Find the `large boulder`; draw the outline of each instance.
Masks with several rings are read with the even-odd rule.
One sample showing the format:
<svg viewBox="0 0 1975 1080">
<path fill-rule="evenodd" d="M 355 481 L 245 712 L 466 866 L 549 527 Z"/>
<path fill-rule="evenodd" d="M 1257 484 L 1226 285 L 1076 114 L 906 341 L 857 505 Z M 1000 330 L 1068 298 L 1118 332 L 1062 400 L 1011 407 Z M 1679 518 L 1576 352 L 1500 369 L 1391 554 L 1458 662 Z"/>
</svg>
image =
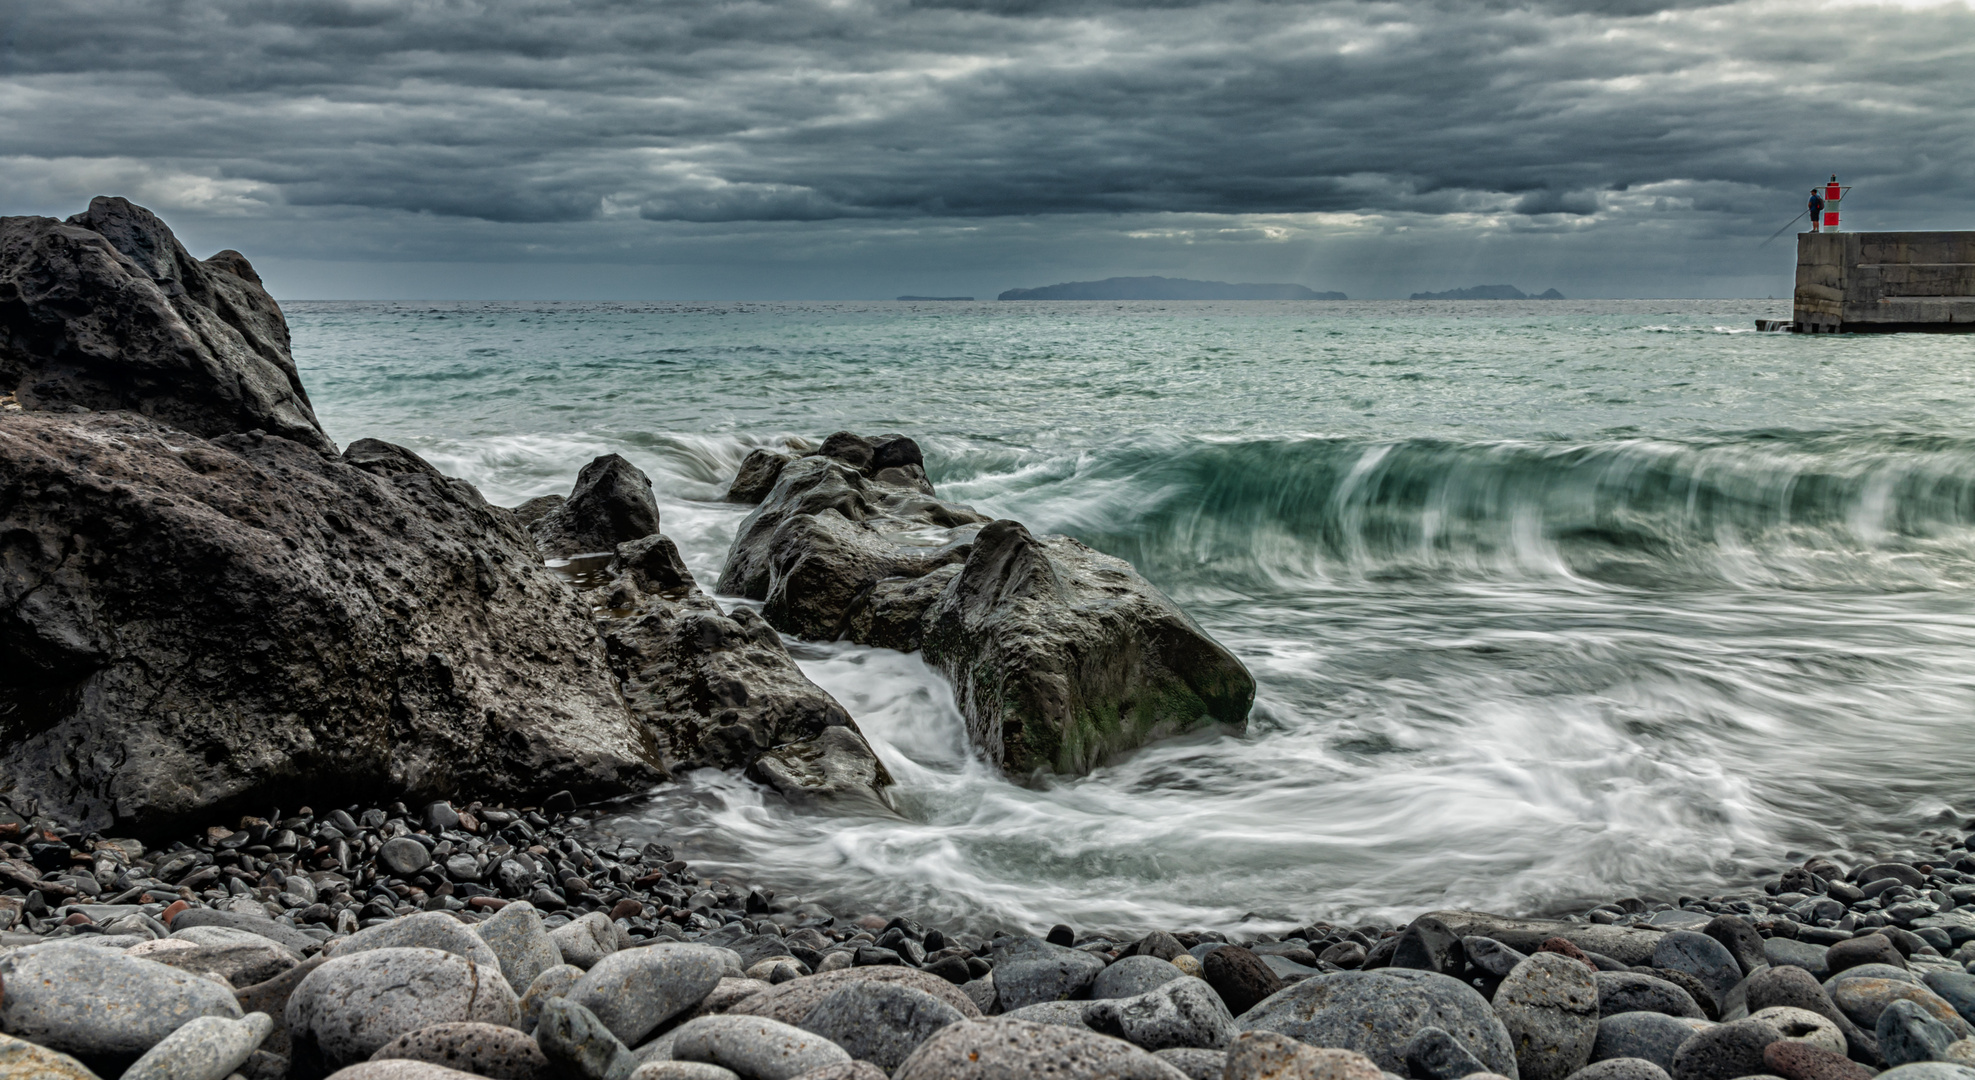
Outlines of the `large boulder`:
<svg viewBox="0 0 1975 1080">
<path fill-rule="evenodd" d="M 1368 1056 L 1384 1070 L 1403 1075 L 1407 1069 L 1405 1051 L 1411 1040 L 1428 1026 L 1445 1031 L 1493 1072 L 1514 1080 L 1519 1076 L 1517 1050 L 1508 1030 L 1479 992 L 1452 977 L 1412 968 L 1318 974 L 1288 987 L 1241 1015 L 1236 1024 L 1243 1031 L 1273 1031 L 1316 1046 L 1353 1050 Z"/>
<path fill-rule="evenodd" d="M 997 521 L 934 498 L 915 444 L 897 435 L 871 440 L 838 432 L 814 454 L 786 462 L 759 507 L 740 525 L 716 592 L 764 601 L 763 614 L 775 628 L 802 636 L 923 652 L 953 683 L 975 745 L 1008 773 L 1087 771 L 1107 758 L 1161 737 L 1216 723 L 1240 727 L 1253 703 L 1254 684 L 1246 669 L 1128 564 L 1061 536 L 1036 537 L 1014 521 Z"/>
<path fill-rule="evenodd" d="M 203 262 L 192 258 L 160 219 L 123 198 L 97 197 L 85 212 L 63 221 L 40 217 L 0 217 L 0 393 L 13 392 L 26 411 L 131 410 L 206 438 L 261 430 L 328 453 L 336 449 L 321 431 L 292 359 L 286 321 L 245 257 L 226 250 Z"/>
<path fill-rule="evenodd" d="M 559 501 L 527 526 L 547 555 L 558 556 L 613 552 L 619 544 L 638 540 L 660 532 L 660 515 L 647 475 L 620 455 L 607 454 L 593 460 L 581 470 L 570 497 Z"/>
<path fill-rule="evenodd" d="M 600 797 L 648 788 L 664 776 L 656 748 L 625 708 L 590 616 L 546 568 L 511 516 L 401 447 L 365 439 L 332 458 L 316 445 L 258 432 L 205 439 L 129 413 L 20 414 L 0 416 L 0 653 L 0 767 L 18 794 L 38 797 L 47 811 L 98 827 L 153 833 L 210 822 L 221 809 L 326 797 L 337 804 L 372 795 L 412 799 L 570 791 Z"/>
</svg>

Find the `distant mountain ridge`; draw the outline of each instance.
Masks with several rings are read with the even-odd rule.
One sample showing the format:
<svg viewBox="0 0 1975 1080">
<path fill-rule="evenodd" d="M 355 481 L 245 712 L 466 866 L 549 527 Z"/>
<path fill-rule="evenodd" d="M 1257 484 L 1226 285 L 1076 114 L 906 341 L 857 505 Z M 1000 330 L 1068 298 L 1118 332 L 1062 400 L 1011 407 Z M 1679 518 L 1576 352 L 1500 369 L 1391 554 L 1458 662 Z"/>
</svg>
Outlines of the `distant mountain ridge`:
<svg viewBox="0 0 1975 1080">
<path fill-rule="evenodd" d="M 1512 285 L 1496 285 L 1483 285 L 1440 292 L 1422 292 L 1411 294 L 1409 300 L 1560 300 L 1566 298 L 1554 287 L 1538 295 L 1527 294 Z"/>
<path fill-rule="evenodd" d="M 1318 292 L 1297 284 L 1275 283 L 1234 283 L 1152 277 L 1115 277 L 1099 281 L 1063 283 L 1032 289 L 1010 289 L 999 294 L 998 300 L 1344 300 L 1347 296 L 1340 292 Z"/>
</svg>

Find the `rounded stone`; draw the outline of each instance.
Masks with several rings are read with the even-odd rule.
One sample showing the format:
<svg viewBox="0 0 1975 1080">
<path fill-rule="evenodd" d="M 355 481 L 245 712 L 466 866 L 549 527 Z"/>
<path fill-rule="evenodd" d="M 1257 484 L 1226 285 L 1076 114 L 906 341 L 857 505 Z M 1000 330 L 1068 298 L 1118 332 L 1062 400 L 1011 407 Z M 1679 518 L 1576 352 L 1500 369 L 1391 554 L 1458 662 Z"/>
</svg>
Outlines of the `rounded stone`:
<svg viewBox="0 0 1975 1080">
<path fill-rule="evenodd" d="M 1430 1026 L 1448 1031 L 1493 1072 L 1516 1076 L 1516 1052 L 1505 1027 L 1485 998 L 1472 988 L 1451 977 L 1412 969 L 1382 969 L 1318 975 L 1295 983 L 1236 1019 L 1242 1031 L 1274 1031 L 1316 1046 L 1355 1050 L 1370 1058 L 1381 1070 L 1404 1074 L 1403 1049 L 1420 1029 Z"/>
<path fill-rule="evenodd" d="M 1843 1052 L 1831 1052 L 1805 1042 L 1794 1041 L 1786 1038 L 1764 1048 L 1764 1062 L 1771 1072 L 1788 1080 L 1871 1080 L 1873 1071 L 1858 1063 L 1849 1060 Z"/>
<path fill-rule="evenodd" d="M 1766 962 L 1773 967 L 1794 966 L 1808 971 L 1812 976 L 1821 980 L 1830 974 L 1827 959 L 1828 947 L 1809 942 L 1779 937 L 1773 937 L 1763 940 L 1763 952 Z"/>
<path fill-rule="evenodd" d="M 999 1018 L 950 1025 L 930 1038 L 893 1073 L 893 1080 L 1013 1080 L 1020 1077 L 1047 1076 L 1055 1080 L 1185 1080 L 1185 1074 L 1152 1054 L 1123 1041 L 1086 1030 Z M 1363 1080 L 1381 1080 L 1375 1075 Z"/>
<path fill-rule="evenodd" d="M 1050 1024 L 1088 1029 L 1089 1025 L 1084 1022 L 1084 1012 L 1090 1003 L 1082 1001 L 1059 1001 L 1055 1002 L 1041 1002 L 1010 1012 L 999 1014 L 1004 1017 L 1035 1023 Z"/>
<path fill-rule="evenodd" d="M 559 952 L 561 961 L 587 970 L 618 951 L 617 929 L 605 913 L 592 912 L 551 932 L 549 937 Z"/>
<path fill-rule="evenodd" d="M 213 1016 L 199 1017 L 189 1022 L 159 1042 L 121 1074 L 129 1080 L 224 1080 L 246 1062 L 272 1030 L 274 1021 L 267 1014 L 256 1012 L 237 1020 Z"/>
<path fill-rule="evenodd" d="M 1090 1029 L 1122 1038 L 1147 1050 L 1178 1048 L 1224 1049 L 1236 1034 L 1234 1019 L 1219 994 L 1203 980 L 1184 977 L 1132 998 L 1093 1001 L 1083 1012 L 1084 1022 Z"/>
<path fill-rule="evenodd" d="M 332 957 L 344 957 L 371 950 L 390 948 L 421 948 L 434 949 L 457 955 L 494 971 L 500 971 L 499 959 L 483 940 L 458 920 L 444 912 L 420 912 L 363 929 L 336 943 L 329 952 Z"/>
<path fill-rule="evenodd" d="M 502 972 L 516 993 L 525 993 L 541 973 L 564 963 L 560 952 L 543 925 L 539 911 L 526 901 L 517 901 L 506 905 L 488 919 L 474 927 L 473 931 L 488 947 L 496 957 Z"/>
<path fill-rule="evenodd" d="M 1879 1074 L 1879 1080 L 1975 1080 L 1975 1068 L 1942 1062 L 1928 1062 L 1905 1065 L 1887 1070 Z"/>
<path fill-rule="evenodd" d="M 996 961 L 994 973 L 1000 1007 L 1005 1013 L 1037 1002 L 1066 1000 L 1083 996 L 1106 965 L 1103 960 L 1089 953 L 1032 939 L 1026 939 L 1005 948 Z"/>
<path fill-rule="evenodd" d="M 1742 978 L 1742 971 L 1733 954 L 1719 941 L 1703 933 L 1680 930 L 1664 934 L 1655 948 L 1650 967 L 1657 969 L 1684 972 L 1700 981 L 1719 1003 Z"/>
<path fill-rule="evenodd" d="M 1204 979 L 1221 997 L 1232 1015 L 1240 1016 L 1282 989 L 1285 984 L 1257 954 L 1241 946 L 1227 945 L 1212 949 L 1201 958 Z"/>
<path fill-rule="evenodd" d="M 828 995 L 810 1012 L 800 1026 L 840 1046 L 854 1058 L 872 1062 L 889 1074 L 936 1031 L 965 1019 L 957 1009 L 923 991 L 896 983 L 866 981 L 847 984 Z"/>
<path fill-rule="evenodd" d="M 1763 1051 L 1770 1044 L 1782 1039 L 1781 1032 L 1766 1021 L 1745 1019 L 1718 1025 L 1697 1033 L 1685 1042 L 1676 1053 L 1670 1073 L 1674 1080 L 1730 1080 L 1764 1073 Z"/>
<path fill-rule="evenodd" d="M 1227 1053 L 1224 1074 L 1225 1080 L 1380 1080 L 1393 1074 L 1381 1071 L 1370 1059 L 1353 1051 L 1310 1046 L 1275 1032 L 1247 1032 L 1238 1037 Z"/>
<path fill-rule="evenodd" d="M 94 1072 L 75 1058 L 24 1040 L 0 1034 L 0 1078 L 7 1080 L 98 1080 Z"/>
<path fill-rule="evenodd" d="M 672 1060 L 706 1062 L 726 1067 L 751 1080 L 788 1080 L 824 1066 L 850 1062 L 852 1056 L 838 1045 L 814 1033 L 767 1018 L 727 1015 L 704 1016 L 681 1025 L 672 1036 L 671 1053 Z"/>
<path fill-rule="evenodd" d="M 1658 977 L 1636 972 L 1601 972 L 1594 975 L 1597 988 L 1600 1016 L 1608 1016 L 1628 1012 L 1649 1011 L 1680 1017 L 1705 1018 L 1702 1009 L 1685 989 Z"/>
<path fill-rule="evenodd" d="M 728 964 L 723 950 L 691 943 L 668 943 L 615 952 L 597 962 L 567 994 L 567 999 L 593 1012 L 617 1038 L 634 1047 L 661 1024 L 697 1005 L 717 986 Z"/>
<path fill-rule="evenodd" d="M 1493 1007 L 1513 1042 L 1520 1080 L 1562 1080 L 1583 1067 L 1589 1060 L 1596 1039 L 1599 1015 L 1599 985 L 1585 963 L 1556 952 L 1537 952 L 1519 964 L 1501 984 L 1493 997 Z"/>
<path fill-rule="evenodd" d="M 497 1080 L 550 1080 L 549 1062 L 532 1038 L 513 1028 L 474 1022 L 449 1022 L 426 1027 L 391 1040 L 372 1055 L 371 1061 L 403 1059 L 429 1063 Z"/>
<path fill-rule="evenodd" d="M 524 1031 L 532 1031 L 539 1020 L 543 1006 L 550 1000 L 565 997 L 584 976 L 584 971 L 571 965 L 558 965 L 541 972 L 530 985 L 519 1001 L 519 1028 Z"/>
<path fill-rule="evenodd" d="M 1916 1002 L 1909 1000 L 1899 1000 L 1889 1004 L 1879 1016 L 1875 1029 L 1881 1057 L 1890 1068 L 1913 1063 L 1945 1060 L 1949 1046 L 1957 1040 L 1955 1033 Z"/>
<path fill-rule="evenodd" d="M 1418 1032 L 1405 1048 L 1405 1057 L 1410 1075 L 1416 1080 L 1458 1080 L 1471 1075 L 1488 1072 L 1487 1067 L 1448 1033 L 1436 1027 L 1427 1027 Z"/>
<path fill-rule="evenodd" d="M 644 1063 L 631 1073 L 629 1080 L 742 1080 L 737 1074 L 720 1066 L 699 1062 L 659 1061 Z"/>
<path fill-rule="evenodd" d="M 897 983 L 923 991 L 953 1007 L 969 1020 L 981 1018 L 981 1010 L 963 988 L 920 970 L 904 967 L 864 967 L 825 972 L 777 985 L 749 996 L 729 1008 L 728 1014 L 763 1016 L 799 1026 L 810 1011 L 826 997 L 842 986 L 859 981 L 877 981 Z M 988 982 L 990 990 L 995 978 L 989 977 L 969 983 L 968 988 Z"/>
<path fill-rule="evenodd" d="M 1907 967 L 1905 959 L 1891 939 L 1881 934 L 1870 934 L 1835 943 L 1828 948 L 1824 957 L 1829 973 L 1834 975 L 1847 969 L 1867 964 L 1884 964 L 1902 969 Z"/>
<path fill-rule="evenodd" d="M 481 1080 L 473 1075 L 442 1066 L 420 1061 L 395 1059 L 383 1061 L 366 1061 L 343 1068 L 331 1074 L 328 1080 Z"/>
<path fill-rule="evenodd" d="M 1190 1080 L 1224 1080 L 1227 1055 L 1223 1051 L 1192 1048 L 1171 1048 L 1153 1052 L 1159 1060 L 1175 1068 Z"/>
<path fill-rule="evenodd" d="M 1912 1002 L 1946 1025 L 1956 1038 L 1967 1037 L 1975 1032 L 1950 1004 L 1924 987 L 1890 979 L 1868 978 L 1833 979 L 1826 988 L 1833 1003 L 1854 1023 L 1866 1031 L 1874 1031 L 1882 1012 L 1895 1001 L 1903 1000 Z"/>
<path fill-rule="evenodd" d="M 1670 1072 L 1676 1051 L 1697 1032 L 1690 1023 L 1662 1013 L 1633 1012 L 1604 1017 L 1599 1022 L 1591 1057 L 1592 1062 L 1628 1057 L 1648 1060 Z"/>
<path fill-rule="evenodd" d="M 6 989 L 0 1000 L 0 1030 L 52 1050 L 80 1055 L 136 1055 L 145 1052 L 186 1023 L 200 1017 L 241 1018 L 242 1012 L 232 992 L 214 981 L 186 971 L 110 949 L 60 942 L 27 946 L 0 959 L 0 984 Z"/>
<path fill-rule="evenodd" d="M 1091 998 L 1098 999 L 1135 997 L 1166 983 L 1184 977 L 1185 973 L 1169 961 L 1150 955 L 1133 955 L 1120 958 L 1098 974 L 1091 987 Z"/>
<path fill-rule="evenodd" d="M 518 1001 L 495 964 L 480 964 L 460 955 L 430 948 L 388 947 L 335 956 L 309 974 L 289 997 L 284 1016 L 297 1059 L 318 1060 L 329 1068 L 363 1061 L 397 1037 L 440 1022 L 479 1022 L 511 1027 L 518 1021 Z"/>
<path fill-rule="evenodd" d="M 387 841 L 382 844 L 376 855 L 377 862 L 394 875 L 400 877 L 408 877 L 421 871 L 432 863 L 431 855 L 424 845 L 413 839 L 401 836 Z"/>
<path fill-rule="evenodd" d="M 1784 1006 L 1772 1006 L 1752 1013 L 1750 1018 L 1769 1022 L 1781 1032 L 1785 1040 L 1802 1042 L 1839 1055 L 1847 1053 L 1848 1043 L 1846 1037 L 1834 1021 L 1811 1010 Z"/>
<path fill-rule="evenodd" d="M 1640 1058 L 1616 1057 L 1590 1064 L 1572 1075 L 1572 1080 L 1670 1080 L 1669 1075 L 1661 1066 L 1652 1061 Z"/>
</svg>

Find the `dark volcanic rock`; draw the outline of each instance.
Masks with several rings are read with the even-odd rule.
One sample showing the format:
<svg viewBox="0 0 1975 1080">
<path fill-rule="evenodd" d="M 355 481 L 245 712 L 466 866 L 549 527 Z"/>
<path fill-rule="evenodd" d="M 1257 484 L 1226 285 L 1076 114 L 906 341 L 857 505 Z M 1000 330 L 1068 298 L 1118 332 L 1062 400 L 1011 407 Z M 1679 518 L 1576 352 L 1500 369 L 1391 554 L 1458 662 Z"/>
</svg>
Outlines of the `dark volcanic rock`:
<svg viewBox="0 0 1975 1080">
<path fill-rule="evenodd" d="M 63 222 L 41 217 L 0 217 L 0 392 L 15 392 L 25 410 L 133 410 L 179 429 L 208 437 L 255 431 L 281 436 L 315 450 L 333 453 L 335 448 L 321 430 L 292 361 L 285 319 L 244 257 L 227 250 L 202 263 L 190 256 L 159 218 L 121 198 L 97 197 L 86 211 Z"/>
<path fill-rule="evenodd" d="M 158 830 L 234 805 L 387 791 L 408 797 L 565 790 L 599 796 L 646 788 L 662 776 L 658 756 L 624 709 L 590 619 L 546 569 L 511 516 L 403 448 L 365 439 L 337 459 L 289 439 L 248 434 L 207 441 L 128 414 L 16 415 L 0 419 L 0 633 L 10 660 L 0 668 L 0 768 L 52 812 L 92 824 Z"/>
<path fill-rule="evenodd" d="M 777 629 L 815 639 L 840 638 L 901 649 L 923 648 L 927 659 L 953 682 L 975 744 L 1006 770 L 1084 772 L 1112 754 L 1207 723 L 1244 724 L 1255 684 L 1243 667 L 1128 565 L 1063 537 L 1035 537 L 1014 521 L 995 522 L 932 498 L 915 443 L 897 436 L 869 439 L 838 432 L 817 453 L 787 463 L 762 503 L 740 528 L 716 591 L 764 601 L 763 614 Z"/>
<path fill-rule="evenodd" d="M 1241 946 L 1227 945 L 1208 952 L 1201 962 L 1205 980 L 1223 1000 L 1232 1014 L 1238 1017 L 1283 988 L 1284 983 L 1254 952 Z"/>
<path fill-rule="evenodd" d="M 725 495 L 726 501 L 750 505 L 759 504 L 773 487 L 783 468 L 794 459 L 793 455 L 759 447 L 748 454 Z"/>
<path fill-rule="evenodd" d="M 559 556 L 616 551 L 617 546 L 659 533 L 660 517 L 647 475 L 616 453 L 597 457 L 581 470 L 570 496 L 543 514 L 528 527 L 545 554 Z"/>
</svg>

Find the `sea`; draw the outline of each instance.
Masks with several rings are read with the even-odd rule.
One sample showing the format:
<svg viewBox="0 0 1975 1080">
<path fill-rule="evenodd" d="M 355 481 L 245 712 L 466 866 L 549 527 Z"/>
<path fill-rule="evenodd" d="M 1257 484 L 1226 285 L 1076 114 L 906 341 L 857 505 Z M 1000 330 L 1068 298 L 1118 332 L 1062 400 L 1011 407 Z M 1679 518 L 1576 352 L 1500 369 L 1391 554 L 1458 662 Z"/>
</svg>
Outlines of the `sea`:
<svg viewBox="0 0 1975 1080">
<path fill-rule="evenodd" d="M 1260 687 L 1247 731 L 1162 741 L 1080 777 L 1015 783 L 971 754 L 950 689 L 916 654 L 790 638 L 803 670 L 847 707 L 897 780 L 898 817 L 832 816 L 796 809 L 739 776 L 706 769 L 600 811 L 604 828 L 667 844 L 703 872 L 858 913 L 902 914 L 949 928 L 1250 929 L 1402 918 L 1441 906 L 1544 915 L 1630 895 L 1657 901 L 1745 888 L 1816 852 L 1851 861 L 1912 852 L 1975 815 L 1975 335 L 1804 336 L 1754 332 L 1754 319 L 1788 317 L 1786 300 L 1541 302 L 289 303 L 295 357 L 330 436 L 401 442 L 502 505 L 566 490 L 595 455 L 621 453 L 651 476 L 667 533 L 709 590 L 747 508 L 722 502 L 724 487 L 749 449 L 844 430 L 911 435 L 941 496 L 1126 558 L 1246 664 Z"/>
</svg>

